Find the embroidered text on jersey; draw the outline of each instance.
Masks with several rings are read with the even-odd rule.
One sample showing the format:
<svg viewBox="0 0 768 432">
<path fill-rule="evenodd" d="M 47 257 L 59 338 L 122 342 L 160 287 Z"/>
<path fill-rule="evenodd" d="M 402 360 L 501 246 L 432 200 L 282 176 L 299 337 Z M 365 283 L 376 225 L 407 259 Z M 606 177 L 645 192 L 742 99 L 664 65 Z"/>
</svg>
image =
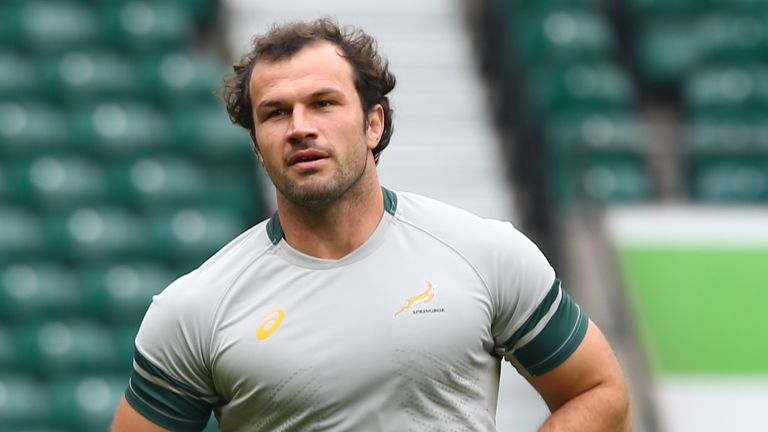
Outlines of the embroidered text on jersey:
<svg viewBox="0 0 768 432">
<path fill-rule="evenodd" d="M 272 312 L 268 318 L 259 325 L 256 335 L 259 340 L 264 340 L 271 336 L 279 327 L 286 313 L 281 309 L 276 307 Z"/>
<path fill-rule="evenodd" d="M 422 293 L 418 295 L 408 298 L 407 303 L 404 307 L 394 314 L 394 316 L 397 316 L 403 312 L 419 304 L 424 303 L 431 301 L 434 297 L 434 288 L 438 286 L 433 284 L 427 280 L 427 289 Z"/>
</svg>

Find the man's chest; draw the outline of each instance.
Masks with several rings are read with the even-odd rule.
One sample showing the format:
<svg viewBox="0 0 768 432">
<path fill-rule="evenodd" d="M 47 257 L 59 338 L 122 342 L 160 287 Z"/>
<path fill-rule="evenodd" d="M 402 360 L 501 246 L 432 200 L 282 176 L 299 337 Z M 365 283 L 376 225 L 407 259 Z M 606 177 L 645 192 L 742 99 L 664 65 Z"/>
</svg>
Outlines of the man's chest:
<svg viewBox="0 0 768 432">
<path fill-rule="evenodd" d="M 275 266 L 245 275 L 223 305 L 222 316 L 214 332 L 215 355 L 212 366 L 215 383 L 226 400 L 249 400 L 267 415 L 278 407 L 306 410 L 313 405 L 318 412 L 335 404 L 347 404 L 374 390 L 395 395 L 393 400 L 377 400 L 378 410 L 390 404 L 401 405 L 408 401 L 397 399 L 397 394 L 414 394 L 413 390 L 438 387 L 442 384 L 469 395 L 479 391 L 477 374 L 486 374 L 493 364 L 491 326 L 493 307 L 483 282 L 459 257 L 449 255 L 428 257 L 402 256 L 384 266 L 371 260 L 340 268 L 317 270 Z"/>
</svg>

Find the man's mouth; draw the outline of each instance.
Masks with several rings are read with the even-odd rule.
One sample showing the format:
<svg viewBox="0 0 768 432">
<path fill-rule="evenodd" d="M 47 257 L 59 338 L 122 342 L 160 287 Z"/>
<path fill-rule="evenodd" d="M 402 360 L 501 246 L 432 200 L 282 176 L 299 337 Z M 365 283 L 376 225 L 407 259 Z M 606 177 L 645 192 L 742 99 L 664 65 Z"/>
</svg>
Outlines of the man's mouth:
<svg viewBox="0 0 768 432">
<path fill-rule="evenodd" d="M 307 149 L 298 151 L 291 155 L 288 161 L 288 165 L 295 165 L 308 166 L 315 162 L 328 158 L 328 154 L 322 151 L 313 149 Z"/>
</svg>

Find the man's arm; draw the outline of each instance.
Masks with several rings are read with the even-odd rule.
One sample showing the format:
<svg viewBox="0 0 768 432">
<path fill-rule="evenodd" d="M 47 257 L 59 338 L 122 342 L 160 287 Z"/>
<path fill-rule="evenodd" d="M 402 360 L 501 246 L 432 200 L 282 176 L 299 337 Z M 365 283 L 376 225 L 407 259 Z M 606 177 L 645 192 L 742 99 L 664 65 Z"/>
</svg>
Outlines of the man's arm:
<svg viewBox="0 0 768 432">
<path fill-rule="evenodd" d="M 152 422 L 137 412 L 126 400 L 123 396 L 118 406 L 111 431 L 114 432 L 168 432 L 169 430 L 161 427 Z"/>
<path fill-rule="evenodd" d="M 573 354 L 559 366 L 548 372 L 528 379 L 544 399 L 552 413 L 541 428 L 539 432 L 570 431 L 586 432 L 591 431 L 630 431 L 632 423 L 627 385 L 619 364 L 603 334 L 593 322 L 589 321 L 587 332 L 582 342 Z"/>
</svg>

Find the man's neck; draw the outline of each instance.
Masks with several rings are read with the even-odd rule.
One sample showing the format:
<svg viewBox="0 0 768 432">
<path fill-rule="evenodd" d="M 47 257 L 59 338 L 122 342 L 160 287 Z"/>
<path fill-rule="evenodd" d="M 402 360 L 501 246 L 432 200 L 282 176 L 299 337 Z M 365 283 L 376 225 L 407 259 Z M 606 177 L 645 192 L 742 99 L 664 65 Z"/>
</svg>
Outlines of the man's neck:
<svg viewBox="0 0 768 432">
<path fill-rule="evenodd" d="M 328 206 L 320 209 L 312 209 L 299 206 L 278 195 L 278 211 L 285 239 L 292 247 L 301 252 L 314 257 L 326 259 L 340 259 L 360 247 L 372 234 L 379 224 L 384 212 L 383 193 L 377 177 L 374 174 L 373 178 L 364 178 L 341 198 Z"/>
</svg>

